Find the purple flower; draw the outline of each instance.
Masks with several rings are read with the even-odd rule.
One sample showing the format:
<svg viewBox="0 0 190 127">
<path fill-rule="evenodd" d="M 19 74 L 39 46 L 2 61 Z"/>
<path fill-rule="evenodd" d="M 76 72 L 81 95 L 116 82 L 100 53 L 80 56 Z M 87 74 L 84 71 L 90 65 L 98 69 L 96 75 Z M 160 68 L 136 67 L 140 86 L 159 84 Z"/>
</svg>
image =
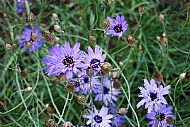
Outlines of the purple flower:
<svg viewBox="0 0 190 127">
<path fill-rule="evenodd" d="M 76 88 L 76 92 L 79 92 L 85 95 L 89 94 L 88 93 L 92 94 L 93 93 L 97 93 L 101 88 L 101 84 L 98 78 L 98 76 L 93 76 L 91 77 L 86 74 L 86 71 L 82 71 L 82 72 L 78 74 L 78 77 L 75 83 L 76 85 L 75 84 Z"/>
<path fill-rule="evenodd" d="M 83 115 L 83 117 L 88 119 L 89 120 L 85 123 L 88 125 L 92 124 L 93 126 L 94 127 L 111 127 L 110 123 L 112 122 L 111 120 L 113 117 L 114 116 L 108 113 L 108 108 L 103 106 L 100 111 L 97 110 L 95 106 L 94 105 L 94 109 L 93 111 L 89 110 L 89 114 L 87 114 Z"/>
<path fill-rule="evenodd" d="M 116 89 L 112 87 L 113 81 L 110 80 L 106 74 L 104 77 L 103 75 L 102 84 L 103 82 L 102 86 L 102 90 L 96 95 L 94 100 L 97 101 L 103 101 L 106 106 L 107 106 L 109 102 L 110 102 L 112 105 L 114 101 L 117 101 L 117 97 L 116 96 L 121 93 L 120 90 Z"/>
<path fill-rule="evenodd" d="M 111 126 L 114 127 L 119 127 L 126 123 L 125 118 L 125 116 L 122 116 L 118 114 L 118 110 L 116 109 L 114 105 L 112 105 L 109 111 L 110 114 L 113 114 L 114 118 L 113 116 Z"/>
<path fill-rule="evenodd" d="M 102 54 L 102 50 L 100 46 L 96 45 L 95 47 L 95 51 L 94 53 L 91 47 L 88 47 L 88 54 L 85 56 L 84 61 L 85 65 L 84 66 L 85 69 L 90 68 L 92 68 L 94 71 L 99 72 L 101 70 L 101 66 L 102 66 L 106 57 L 106 55 L 104 54 Z"/>
<path fill-rule="evenodd" d="M 137 96 L 144 98 L 137 104 L 137 108 L 138 108 L 143 105 L 145 104 L 145 108 L 147 109 L 148 107 L 148 113 L 150 113 L 153 109 L 157 110 L 158 107 L 163 104 L 167 104 L 167 102 L 165 98 L 162 96 L 170 93 L 169 90 L 172 87 L 169 85 L 165 87 L 164 87 L 161 85 L 157 86 L 157 84 L 156 84 L 154 79 L 151 79 L 150 82 L 150 84 L 147 79 L 144 79 L 144 87 L 146 88 L 140 87 L 139 88 L 141 93 Z"/>
<path fill-rule="evenodd" d="M 156 109 L 158 110 L 153 111 L 152 109 L 152 112 L 148 113 L 146 117 L 147 118 L 151 121 L 150 122 L 149 124 L 152 126 L 150 127 L 171 127 L 175 126 L 173 124 L 173 122 L 175 119 L 173 114 L 172 111 L 173 108 L 171 106 L 167 107 L 166 105 L 161 105 L 163 106 L 158 106 L 160 107 Z"/>
<path fill-rule="evenodd" d="M 28 49 L 28 52 L 31 53 L 31 52 L 39 49 L 44 43 L 43 38 L 41 38 L 42 34 L 42 33 L 38 27 L 35 27 L 34 30 L 30 29 L 27 27 L 26 26 L 22 32 L 22 36 L 18 38 L 22 41 L 19 43 L 19 46 L 24 46 L 25 49 Z M 32 34 L 38 35 L 37 36 L 37 38 L 35 39 L 32 38 Z M 28 46 L 28 44 L 29 42 L 31 46 Z"/>
<path fill-rule="evenodd" d="M 21 3 L 25 3 L 25 0 L 17 0 L 17 2 Z"/>
<path fill-rule="evenodd" d="M 83 58 L 84 53 L 79 49 L 80 47 L 80 43 L 76 43 L 73 48 L 71 48 L 69 42 L 65 42 L 64 47 L 57 45 L 50 49 L 51 56 L 46 56 L 43 60 L 43 61 L 46 65 L 45 69 L 44 70 L 49 76 L 54 75 L 58 76 L 59 75 L 62 73 L 66 74 L 66 78 L 68 79 L 73 78 L 73 74 L 77 74 L 79 72 L 79 68 L 83 66 L 83 64 L 81 62 Z"/>
<path fill-rule="evenodd" d="M 124 33 L 128 30 L 128 25 L 125 20 L 124 16 L 117 16 L 116 19 L 112 19 L 109 17 L 106 18 L 106 20 L 108 20 L 110 24 L 106 31 L 107 36 L 108 35 L 117 36 L 121 37 L 123 34 Z"/>
<path fill-rule="evenodd" d="M 17 3 L 16 8 L 19 14 L 23 12 L 23 8 L 22 5 L 18 4 Z"/>
</svg>

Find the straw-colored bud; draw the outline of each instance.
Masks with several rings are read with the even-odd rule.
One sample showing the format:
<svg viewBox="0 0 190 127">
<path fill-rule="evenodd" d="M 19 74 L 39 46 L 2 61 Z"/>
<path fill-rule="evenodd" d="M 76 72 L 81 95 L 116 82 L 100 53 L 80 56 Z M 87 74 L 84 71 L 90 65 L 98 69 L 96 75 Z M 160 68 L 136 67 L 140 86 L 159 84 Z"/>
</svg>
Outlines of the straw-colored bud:
<svg viewBox="0 0 190 127">
<path fill-rule="evenodd" d="M 121 87 L 121 82 L 117 79 L 115 79 L 113 83 L 113 87 L 116 89 L 120 89 Z"/>
<path fill-rule="evenodd" d="M 131 45 L 138 43 L 137 42 L 137 41 L 134 35 L 129 35 L 127 39 L 128 44 Z"/>
<path fill-rule="evenodd" d="M 66 82 L 66 74 L 63 73 L 59 76 L 57 77 L 59 78 L 61 82 Z"/>
<path fill-rule="evenodd" d="M 54 127 L 56 124 L 55 120 L 53 119 L 48 119 L 46 122 L 45 127 Z"/>
<path fill-rule="evenodd" d="M 153 75 L 153 78 L 159 85 L 163 79 L 163 75 L 158 71 L 156 71 Z"/>
<path fill-rule="evenodd" d="M 94 70 L 90 68 L 86 70 L 86 74 L 91 77 L 92 75 L 93 77 L 94 71 Z"/>
<path fill-rule="evenodd" d="M 31 36 L 32 41 L 34 41 L 38 39 L 38 35 L 34 32 L 33 33 L 32 31 Z"/>
<path fill-rule="evenodd" d="M 141 51 L 142 49 L 142 45 L 138 43 L 137 46 L 138 51 Z"/>
<path fill-rule="evenodd" d="M 112 66 L 109 62 L 105 62 L 102 66 L 101 72 L 103 73 L 101 74 L 105 74 L 112 70 Z"/>
<path fill-rule="evenodd" d="M 24 89 L 24 91 L 29 92 L 32 90 L 32 87 L 28 87 Z"/>
<path fill-rule="evenodd" d="M 28 48 L 32 48 L 33 42 L 34 41 L 29 41 L 27 42 L 26 42 L 25 46 Z"/>
<path fill-rule="evenodd" d="M 52 115 L 54 112 L 54 108 L 52 107 L 48 104 L 47 107 L 47 109 L 46 109 L 49 116 L 53 116 Z"/>
<path fill-rule="evenodd" d="M 26 78 L 28 76 L 28 72 L 27 69 L 25 69 L 21 70 L 21 74 L 20 72 L 21 77 Z"/>
<path fill-rule="evenodd" d="M 60 26 L 59 25 L 55 25 L 53 26 L 55 31 L 58 32 L 62 32 L 62 30 Z"/>
<path fill-rule="evenodd" d="M 105 30 L 106 29 L 110 26 L 110 22 L 108 20 L 104 19 L 102 22 L 102 26 Z"/>
<path fill-rule="evenodd" d="M 119 63 L 119 65 L 122 69 L 125 65 L 121 60 Z"/>
<path fill-rule="evenodd" d="M 156 36 L 156 40 L 160 42 L 161 38 L 160 36 Z"/>
<path fill-rule="evenodd" d="M 120 77 L 120 73 L 117 71 L 113 71 L 112 74 L 112 78 L 115 79 L 119 79 Z"/>
<path fill-rule="evenodd" d="M 118 114 L 122 116 L 126 115 L 128 111 L 127 108 L 120 108 L 118 112 Z"/>
<path fill-rule="evenodd" d="M 31 12 L 29 16 L 27 18 L 27 22 L 29 22 L 30 23 L 35 21 L 36 20 L 36 16 Z"/>
<path fill-rule="evenodd" d="M 2 106 L 6 104 L 7 102 L 7 100 L 5 99 L 0 99 L 0 106 Z"/>
<path fill-rule="evenodd" d="M 96 37 L 94 36 L 89 36 L 89 42 L 93 44 L 94 43 L 96 43 Z"/>
<path fill-rule="evenodd" d="M 50 44 L 54 44 L 53 43 L 55 40 L 57 38 L 48 31 L 43 31 L 43 36 L 46 42 Z"/>
<path fill-rule="evenodd" d="M 77 102 L 80 104 L 84 104 L 86 101 L 86 97 L 84 95 L 81 95 L 77 96 Z"/>
<path fill-rule="evenodd" d="M 14 47 L 10 44 L 6 44 L 5 47 L 6 52 L 12 52 L 13 48 Z"/>
<path fill-rule="evenodd" d="M 144 5 L 142 5 L 138 8 L 138 12 L 141 14 L 143 14 L 145 12 L 145 8 Z"/>
<path fill-rule="evenodd" d="M 61 127 L 74 127 L 74 126 L 71 122 L 67 121 L 63 124 L 63 126 Z"/>
<path fill-rule="evenodd" d="M 89 114 L 89 111 L 86 109 L 84 109 L 81 111 L 83 115 Z"/>
<path fill-rule="evenodd" d="M 52 13 L 52 18 L 57 20 L 58 19 L 58 15 L 56 13 Z"/>
<path fill-rule="evenodd" d="M 158 19 L 160 22 L 164 21 L 164 15 L 162 13 L 158 13 Z"/>
</svg>

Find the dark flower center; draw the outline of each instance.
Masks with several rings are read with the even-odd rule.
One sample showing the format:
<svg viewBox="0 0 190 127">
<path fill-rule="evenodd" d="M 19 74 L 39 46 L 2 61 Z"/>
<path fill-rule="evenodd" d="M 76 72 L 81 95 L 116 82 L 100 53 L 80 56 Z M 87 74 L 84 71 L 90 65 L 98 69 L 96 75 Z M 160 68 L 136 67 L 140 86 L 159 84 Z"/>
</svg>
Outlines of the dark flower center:
<svg viewBox="0 0 190 127">
<path fill-rule="evenodd" d="M 156 98 L 157 100 L 157 93 L 150 93 L 150 97 L 153 102 Z"/>
<path fill-rule="evenodd" d="M 75 87 L 79 87 L 80 85 L 79 81 L 75 81 L 74 83 Z"/>
<path fill-rule="evenodd" d="M 66 64 L 67 68 L 68 66 L 72 66 L 74 64 L 73 57 L 69 56 L 66 56 L 64 60 L 62 61 L 65 66 Z"/>
<path fill-rule="evenodd" d="M 99 68 L 100 64 L 100 60 L 96 59 L 92 59 L 90 63 L 90 66 L 93 68 Z"/>
<path fill-rule="evenodd" d="M 89 77 L 87 76 L 86 75 L 83 79 L 84 83 L 89 83 Z"/>
<path fill-rule="evenodd" d="M 165 119 L 165 115 L 163 114 L 164 113 L 160 114 L 159 118 L 160 116 L 160 121 L 164 120 Z"/>
<path fill-rule="evenodd" d="M 116 33 L 120 33 L 122 30 L 122 26 L 123 25 L 119 24 L 115 26 L 114 25 L 114 30 Z"/>
<path fill-rule="evenodd" d="M 103 92 L 104 94 L 108 94 L 110 90 L 110 89 L 104 86 L 103 88 Z"/>
<path fill-rule="evenodd" d="M 97 114 L 94 118 L 94 119 L 97 123 L 101 123 L 102 121 L 102 117 L 98 115 Z"/>
</svg>

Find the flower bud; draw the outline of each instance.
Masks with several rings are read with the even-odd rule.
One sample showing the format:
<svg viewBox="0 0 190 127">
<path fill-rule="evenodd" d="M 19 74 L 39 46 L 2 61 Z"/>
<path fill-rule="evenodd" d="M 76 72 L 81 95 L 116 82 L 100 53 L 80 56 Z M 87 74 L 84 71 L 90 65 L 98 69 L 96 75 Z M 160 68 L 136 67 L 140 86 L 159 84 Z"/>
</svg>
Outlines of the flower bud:
<svg viewBox="0 0 190 127">
<path fill-rule="evenodd" d="M 68 121 L 66 121 L 63 125 L 62 127 L 74 127 L 72 123 Z"/>
<path fill-rule="evenodd" d="M 138 42 L 137 47 L 138 51 L 141 51 L 142 49 L 142 47 Z"/>
<path fill-rule="evenodd" d="M 89 114 L 89 111 L 87 109 L 83 109 L 82 112 L 83 115 Z"/>
<path fill-rule="evenodd" d="M 50 44 L 54 44 L 53 43 L 55 40 L 57 38 L 48 31 L 43 31 L 43 33 L 42 34 L 46 42 Z"/>
<path fill-rule="evenodd" d="M 190 72 L 187 72 L 185 76 L 185 78 L 190 80 Z"/>
<path fill-rule="evenodd" d="M 66 76 L 63 72 L 61 75 L 60 73 L 60 76 L 57 77 L 59 78 L 61 82 L 66 82 Z"/>
<path fill-rule="evenodd" d="M 102 22 L 102 26 L 105 30 L 106 29 L 110 26 L 110 22 L 108 20 L 104 19 Z"/>
<path fill-rule="evenodd" d="M 32 31 L 31 36 L 32 41 L 34 41 L 38 39 L 38 35 L 34 32 L 33 33 Z"/>
<path fill-rule="evenodd" d="M 24 89 L 24 91 L 29 92 L 32 90 L 32 87 L 28 87 Z"/>
<path fill-rule="evenodd" d="M 120 73 L 117 71 L 113 71 L 112 74 L 112 78 L 115 79 L 119 79 L 120 77 Z"/>
<path fill-rule="evenodd" d="M 68 85 L 67 83 L 66 90 L 69 92 L 73 92 L 75 89 L 75 87 L 73 83 L 69 83 Z"/>
<path fill-rule="evenodd" d="M 58 15 L 56 13 L 52 13 L 52 18 L 57 20 L 58 19 Z"/>
<path fill-rule="evenodd" d="M 128 44 L 131 45 L 138 43 L 137 42 L 137 41 L 134 35 L 129 35 L 127 39 Z"/>
<path fill-rule="evenodd" d="M 119 63 L 119 65 L 122 69 L 125 65 L 121 60 Z"/>
<path fill-rule="evenodd" d="M 102 74 L 105 74 L 112 70 L 112 66 L 109 62 L 105 62 L 102 66 L 101 71 Z"/>
<path fill-rule="evenodd" d="M 23 71 L 22 69 L 20 75 L 24 78 L 26 78 L 28 76 L 28 72 L 27 69 L 23 69 Z"/>
<path fill-rule="evenodd" d="M 28 16 L 26 20 L 27 20 L 28 24 L 29 23 L 36 21 L 36 16 L 31 12 L 29 16 Z"/>
<path fill-rule="evenodd" d="M 93 44 L 96 43 L 96 37 L 94 36 L 89 36 L 89 42 Z"/>
<path fill-rule="evenodd" d="M 143 14 L 145 11 L 144 5 L 142 5 L 138 8 L 138 12 L 141 14 Z"/>
<path fill-rule="evenodd" d="M 164 21 L 164 15 L 162 13 L 158 13 L 158 19 L 160 22 Z"/>
<path fill-rule="evenodd" d="M 51 79 L 51 83 L 54 84 L 54 85 L 59 83 L 59 81 L 57 77 L 52 77 Z"/>
<path fill-rule="evenodd" d="M 160 36 L 156 36 L 156 40 L 160 42 L 161 38 Z"/>
<path fill-rule="evenodd" d="M 118 114 L 122 116 L 126 115 L 128 111 L 127 108 L 120 108 L 118 112 Z"/>
<path fill-rule="evenodd" d="M 86 70 L 86 74 L 91 77 L 92 75 L 93 77 L 94 71 L 94 70 L 90 68 Z"/>
<path fill-rule="evenodd" d="M 54 25 L 54 30 L 57 32 L 62 32 L 62 30 L 60 26 L 58 25 Z"/>
<path fill-rule="evenodd" d="M 33 42 L 31 41 L 27 41 L 29 42 L 26 42 L 25 46 L 28 48 L 32 48 Z"/>
<path fill-rule="evenodd" d="M 0 106 L 4 106 L 7 102 L 7 100 L 5 99 L 0 99 Z"/>
<path fill-rule="evenodd" d="M 86 97 L 84 95 L 81 95 L 77 96 L 77 102 L 80 104 L 84 104 L 86 101 Z"/>
<path fill-rule="evenodd" d="M 153 78 L 156 82 L 156 83 L 160 84 L 163 79 L 163 75 L 158 71 L 157 71 L 153 74 Z"/>
<path fill-rule="evenodd" d="M 57 124 L 56 123 L 54 119 L 50 119 L 46 121 L 45 127 L 53 127 Z"/>
<path fill-rule="evenodd" d="M 53 116 L 52 115 L 54 112 L 54 108 L 52 107 L 48 104 L 47 107 L 47 109 L 46 109 L 49 116 Z"/>
<path fill-rule="evenodd" d="M 172 124 L 173 124 L 174 120 L 172 116 L 168 116 L 166 119 L 166 121 L 169 125 Z"/>
<path fill-rule="evenodd" d="M 113 83 L 113 87 L 116 89 L 120 89 L 121 87 L 121 82 L 117 79 L 115 79 Z"/>
<path fill-rule="evenodd" d="M 13 51 L 13 46 L 10 44 L 6 44 L 5 47 L 6 52 L 10 52 L 9 53 Z"/>
</svg>

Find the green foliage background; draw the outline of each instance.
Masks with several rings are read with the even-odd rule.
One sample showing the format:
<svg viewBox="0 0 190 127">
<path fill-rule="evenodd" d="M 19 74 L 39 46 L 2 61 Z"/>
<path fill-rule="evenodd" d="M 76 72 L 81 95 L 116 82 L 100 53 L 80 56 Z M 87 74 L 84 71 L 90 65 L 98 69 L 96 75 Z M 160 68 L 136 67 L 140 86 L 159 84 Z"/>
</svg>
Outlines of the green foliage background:
<svg viewBox="0 0 190 127">
<path fill-rule="evenodd" d="M 127 116 L 127 126 L 131 126 L 130 121 L 134 126 L 138 126 L 136 118 L 137 117 L 141 127 L 147 126 L 148 121 L 145 117 L 147 112 L 144 108 L 137 109 L 136 104 L 141 100 L 137 97 L 139 92 L 138 87 L 143 85 L 143 78 L 151 78 L 155 71 L 160 71 L 164 77 L 163 84 L 166 85 L 166 80 L 169 80 L 172 87 L 170 96 L 166 97 L 170 105 L 174 106 L 174 113 L 176 118 L 175 127 L 190 126 L 190 84 L 189 80 L 183 80 L 179 81 L 179 74 L 190 71 L 190 11 L 190 7 L 186 5 L 187 1 L 181 0 L 163 0 L 159 1 L 149 0 L 110 0 L 111 4 L 106 0 L 28 0 L 24 6 L 24 14 L 18 15 L 16 9 L 16 0 L 2 0 L 0 3 L 0 46 L 0 99 L 6 99 L 6 104 L 0 104 L 0 126 L 4 127 L 13 127 L 17 126 L 24 127 L 43 126 L 50 117 L 47 112 L 45 105 L 48 104 L 55 108 L 52 118 L 58 121 L 70 121 L 75 125 L 82 124 L 81 111 L 83 107 L 77 103 L 75 98 L 72 94 L 68 94 L 62 84 L 53 85 L 51 82 L 51 77 L 44 75 L 43 70 L 44 65 L 41 60 L 49 53 L 48 50 L 53 45 L 46 44 L 36 53 L 29 54 L 22 48 L 17 47 L 16 51 L 8 54 L 5 50 L 5 44 L 9 43 L 19 44 L 17 36 L 21 36 L 22 28 L 28 24 L 25 21 L 26 16 L 32 11 L 37 17 L 35 24 L 43 30 L 48 30 L 62 40 L 55 43 L 62 44 L 69 39 L 72 45 L 76 42 L 81 42 L 81 50 L 86 50 L 88 46 L 95 46 L 88 41 L 89 36 L 95 36 L 97 40 L 96 44 L 100 45 L 108 56 L 106 60 L 113 64 L 114 69 L 120 70 L 122 73 L 121 79 L 124 94 L 120 95 L 117 107 L 127 107 L 127 105 L 131 105 L 136 113 L 136 116 L 130 107 Z M 117 15 L 124 15 L 126 20 L 129 25 L 129 29 L 122 38 L 105 36 L 101 23 L 107 16 L 114 18 Z M 51 18 L 51 13 L 58 13 L 62 28 L 67 31 L 65 35 L 54 31 L 52 26 L 57 22 Z M 142 46 L 142 50 L 138 50 L 137 45 L 129 46 L 126 41 L 127 37 L 133 33 L 138 40 L 138 44 Z M 164 31 L 167 36 L 168 42 L 165 47 L 154 38 L 157 36 L 161 36 Z M 140 15 L 137 10 L 140 5 L 145 5 L 145 12 L 140 19 Z M 157 18 L 158 12 L 164 13 L 165 19 L 163 22 L 159 22 Z M 21 70 L 27 70 L 28 75 L 24 77 L 21 76 Z M 31 92 L 22 91 L 29 86 L 33 88 Z M 119 69 L 119 62 L 123 62 L 125 66 Z M 65 105 L 66 107 L 62 119 L 60 117 Z M 127 102 L 126 94 L 130 98 L 130 103 Z M 68 101 L 66 106 L 66 101 Z"/>
</svg>

